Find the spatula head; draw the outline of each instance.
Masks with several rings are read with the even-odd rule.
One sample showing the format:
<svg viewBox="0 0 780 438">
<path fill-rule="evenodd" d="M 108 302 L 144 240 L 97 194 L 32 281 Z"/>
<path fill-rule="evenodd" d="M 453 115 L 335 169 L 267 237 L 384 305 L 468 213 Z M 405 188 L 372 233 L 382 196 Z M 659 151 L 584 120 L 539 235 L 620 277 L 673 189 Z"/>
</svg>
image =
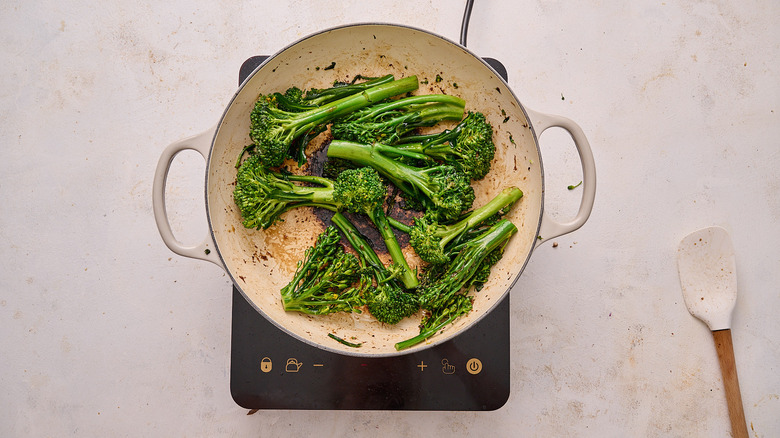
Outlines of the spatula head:
<svg viewBox="0 0 780 438">
<path fill-rule="evenodd" d="M 684 300 L 690 313 L 707 324 L 712 331 L 730 328 L 732 312 L 736 302 L 737 292 L 736 266 L 733 246 L 728 232 L 720 227 L 710 227 L 695 232 L 685 237 L 680 243 L 678 250 L 678 266 Z"/>
</svg>

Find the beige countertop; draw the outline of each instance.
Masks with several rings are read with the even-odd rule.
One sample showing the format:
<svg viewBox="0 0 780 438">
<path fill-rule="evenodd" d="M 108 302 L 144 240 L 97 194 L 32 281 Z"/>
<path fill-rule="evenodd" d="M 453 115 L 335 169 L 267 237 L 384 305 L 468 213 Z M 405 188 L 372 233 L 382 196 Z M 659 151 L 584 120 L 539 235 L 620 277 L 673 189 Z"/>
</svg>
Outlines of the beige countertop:
<svg viewBox="0 0 780 438">
<path fill-rule="evenodd" d="M 750 436 L 780 437 L 780 248 L 780 27 L 780 5 L 773 1 L 733 2 L 538 2 L 476 1 L 467 44 L 473 52 L 503 61 L 511 86 L 525 106 L 574 119 L 588 135 L 596 160 L 599 186 L 593 214 L 583 228 L 537 249 L 513 292 L 511 307 L 511 395 L 505 406 L 494 412 L 370 412 L 260 411 L 250 416 L 232 401 L 229 390 L 231 284 L 219 266 L 174 255 L 162 243 L 151 212 L 151 183 L 157 160 L 167 144 L 214 126 L 236 89 L 239 65 L 251 55 L 273 54 L 295 40 L 323 28 L 358 22 L 390 22 L 418 27 L 458 40 L 463 2 L 209 2 L 103 2 L 7 1 L 0 8 L 0 47 L 5 59 L 0 77 L 0 257 L 0 352 L 0 436 L 279 436 L 569 436 L 728 437 L 729 423 L 715 349 L 706 326 L 686 313 L 674 260 L 677 244 L 689 231 L 716 224 L 730 231 L 737 257 L 739 297 L 733 320 L 734 347 Z M 178 155 L 169 176 L 169 208 L 175 235 L 185 242 L 197 240 L 207 230 L 202 189 L 204 163 L 195 152 Z M 576 211 L 580 194 L 565 188 L 581 179 L 576 152 L 564 133 L 550 130 L 541 137 L 547 184 L 547 211 L 564 220 Z"/>
</svg>

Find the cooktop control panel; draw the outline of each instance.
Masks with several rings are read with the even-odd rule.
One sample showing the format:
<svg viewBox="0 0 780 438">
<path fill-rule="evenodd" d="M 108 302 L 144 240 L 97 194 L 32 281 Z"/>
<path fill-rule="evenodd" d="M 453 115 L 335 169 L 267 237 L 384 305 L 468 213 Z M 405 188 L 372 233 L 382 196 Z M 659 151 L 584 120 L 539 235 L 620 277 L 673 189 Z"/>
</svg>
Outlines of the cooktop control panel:
<svg viewBox="0 0 780 438">
<path fill-rule="evenodd" d="M 234 288 L 231 376 L 231 391 L 234 399 L 239 405 L 249 409 L 330 409 L 375 410 L 405 409 L 414 410 L 494 410 L 504 405 L 509 395 L 509 301 L 506 297 L 486 318 L 448 342 L 422 351 L 394 357 L 366 358 L 332 353 L 299 341 L 265 320 L 238 291 Z"/>
</svg>

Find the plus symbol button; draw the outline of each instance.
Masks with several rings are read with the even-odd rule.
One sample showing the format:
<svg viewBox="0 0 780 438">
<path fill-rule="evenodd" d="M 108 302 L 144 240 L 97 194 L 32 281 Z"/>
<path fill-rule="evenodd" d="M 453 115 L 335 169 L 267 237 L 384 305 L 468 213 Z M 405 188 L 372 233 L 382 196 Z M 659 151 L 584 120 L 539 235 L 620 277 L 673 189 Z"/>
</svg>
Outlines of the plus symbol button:
<svg viewBox="0 0 780 438">
<path fill-rule="evenodd" d="M 421 361 L 420 364 L 417 365 L 417 367 L 419 367 L 421 371 L 424 371 L 424 367 L 425 368 L 429 366 L 425 364 L 424 361 Z"/>
</svg>

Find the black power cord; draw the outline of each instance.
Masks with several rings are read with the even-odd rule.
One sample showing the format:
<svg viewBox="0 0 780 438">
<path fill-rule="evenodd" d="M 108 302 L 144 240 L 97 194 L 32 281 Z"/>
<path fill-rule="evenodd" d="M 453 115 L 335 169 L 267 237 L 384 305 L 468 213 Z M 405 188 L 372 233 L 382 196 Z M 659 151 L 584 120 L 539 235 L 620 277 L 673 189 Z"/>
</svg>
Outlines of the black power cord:
<svg viewBox="0 0 780 438">
<path fill-rule="evenodd" d="M 460 44 L 465 47 L 467 44 L 467 34 L 470 17 L 473 6 L 473 0 L 466 0 L 466 6 L 462 23 L 460 35 Z"/>
</svg>

